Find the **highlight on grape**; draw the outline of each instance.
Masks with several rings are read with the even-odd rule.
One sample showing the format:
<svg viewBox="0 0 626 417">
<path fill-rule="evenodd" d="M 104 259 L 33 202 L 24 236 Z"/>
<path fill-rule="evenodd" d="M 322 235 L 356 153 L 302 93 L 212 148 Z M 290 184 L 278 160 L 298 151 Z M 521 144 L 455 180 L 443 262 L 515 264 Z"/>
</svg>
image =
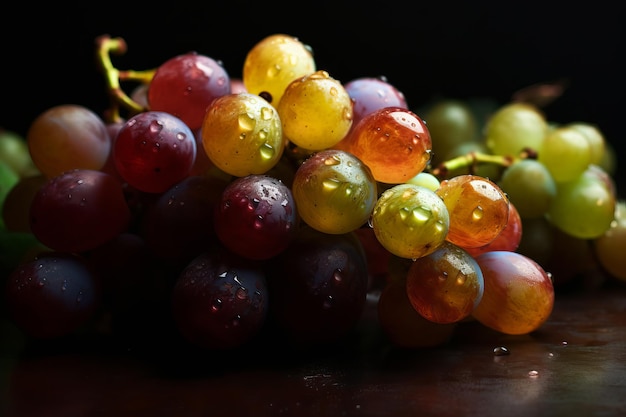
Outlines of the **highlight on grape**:
<svg viewBox="0 0 626 417">
<path fill-rule="evenodd" d="M 197 52 L 183 53 L 147 70 L 129 71 L 116 69 L 111 56 L 129 52 L 124 39 L 102 35 L 95 40 L 96 56 L 111 104 L 102 115 L 79 104 L 61 103 L 37 116 L 24 138 L 9 131 L 0 132 L 0 243 L 4 301 L 10 320 L 32 343 L 93 331 L 143 344 L 165 339 L 192 348 L 226 351 L 258 344 L 303 347 L 335 344 L 353 335 L 373 298 L 378 327 L 390 345 L 414 349 L 446 345 L 458 327 L 472 321 L 504 334 L 521 335 L 537 331 L 550 316 L 560 288 L 626 282 L 624 202 L 618 197 L 613 177 L 616 161 L 611 145 L 597 125 L 577 119 L 563 124 L 548 119 L 532 100 L 493 104 L 486 119 L 467 101 L 443 98 L 418 110 L 389 79 L 364 74 L 355 80 L 336 80 L 329 68 L 318 68 L 309 45 L 294 36 L 278 33 L 252 44 L 238 74 L 229 74 L 218 60 Z M 122 89 L 123 82 L 139 84 L 131 92 Z M 585 280 L 590 275 L 603 277 L 599 283 Z"/>
</svg>

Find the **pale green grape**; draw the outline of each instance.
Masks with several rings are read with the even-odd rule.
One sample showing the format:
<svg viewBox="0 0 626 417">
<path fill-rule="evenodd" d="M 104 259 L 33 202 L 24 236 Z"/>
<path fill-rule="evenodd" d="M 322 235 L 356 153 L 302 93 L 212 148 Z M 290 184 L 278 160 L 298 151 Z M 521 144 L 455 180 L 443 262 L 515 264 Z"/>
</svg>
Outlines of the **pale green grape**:
<svg viewBox="0 0 626 417">
<path fill-rule="evenodd" d="M 538 160 L 547 167 L 556 182 L 565 182 L 573 180 L 582 174 L 591 163 L 591 149 L 590 142 L 586 139 L 585 135 L 575 128 L 569 127 L 559 127 L 552 130 L 545 138 L 543 144 Z"/>
<path fill-rule="evenodd" d="M 515 162 L 505 170 L 498 184 L 508 196 L 510 200 L 516 207 L 519 213 L 522 218 L 535 218 L 542 217 L 547 211 L 556 194 L 556 184 L 549 171 L 545 165 L 538 161 L 533 159 L 522 159 Z"/>
<path fill-rule="evenodd" d="M 491 153 L 498 155 L 505 155 L 516 156 L 525 149 L 529 148 L 537 152 L 541 152 L 542 145 L 549 128 L 545 116 L 535 107 L 529 104 L 521 103 L 510 103 L 499 108 L 491 117 L 487 122 L 485 129 L 485 142 Z"/>
<path fill-rule="evenodd" d="M 594 239 L 602 235 L 609 229 L 614 218 L 616 200 L 614 192 L 596 175 L 586 175 L 582 174 L 577 179 L 567 182 L 557 184 L 557 193 L 547 213 L 548 220 L 558 228 L 569 235 L 583 239 Z"/>
<path fill-rule="evenodd" d="M 439 179 L 434 175 L 428 172 L 422 171 L 412 178 L 407 181 L 407 183 L 419 185 L 434 191 L 438 189 L 440 185 Z"/>
<path fill-rule="evenodd" d="M 606 141 L 604 136 L 598 127 L 590 123 L 584 122 L 574 122 L 567 125 L 567 127 L 571 127 L 582 133 L 585 137 L 590 145 L 590 163 L 593 164 L 599 165 L 604 158 L 604 154 L 606 150 Z"/>
</svg>

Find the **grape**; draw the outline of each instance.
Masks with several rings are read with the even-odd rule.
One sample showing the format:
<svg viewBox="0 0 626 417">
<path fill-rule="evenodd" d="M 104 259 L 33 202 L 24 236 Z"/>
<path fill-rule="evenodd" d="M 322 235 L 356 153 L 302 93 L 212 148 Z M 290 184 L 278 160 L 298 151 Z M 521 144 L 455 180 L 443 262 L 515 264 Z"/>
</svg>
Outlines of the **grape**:
<svg viewBox="0 0 626 417">
<path fill-rule="evenodd" d="M 286 338 L 290 342 L 300 346 L 327 344 L 338 341 L 354 329 L 364 309 L 367 294 L 368 282 L 367 262 L 363 248 L 354 233 L 340 234 L 327 234 L 308 227 L 304 226 L 289 247 L 269 263 L 267 272 L 270 300 L 270 315 L 272 322 Z"/>
<path fill-rule="evenodd" d="M 483 246 L 493 241 L 504 228 L 508 219 L 509 201 L 506 195 L 497 184 L 486 178 L 479 176 L 467 174 L 457 176 L 441 182 L 441 187 L 435 192 L 443 201 L 449 213 L 450 222 L 447 240 L 464 248 L 472 248 Z"/>
<path fill-rule="evenodd" d="M 6 303 L 9 315 L 18 327 L 28 336 L 39 339 L 51 339 L 68 335 L 87 323 L 94 315 L 101 302 L 101 294 L 98 280 L 83 258 L 65 253 L 51 252 L 42 254 L 36 259 L 21 264 L 10 275 L 6 283 Z"/>
<path fill-rule="evenodd" d="M 0 161 L 0 206 L 4 206 L 6 198 L 13 188 L 19 183 L 20 179 L 19 174 L 14 171 L 8 164 L 1 160 Z M 4 216 L 0 220 L 0 229 L 5 229 L 4 220 Z"/>
<path fill-rule="evenodd" d="M 583 173 L 591 163 L 591 153 L 590 144 L 585 135 L 577 129 L 569 127 L 559 127 L 550 131 L 545 137 L 538 160 L 548 169 L 555 182 L 559 183 L 573 180 Z"/>
<path fill-rule="evenodd" d="M 607 146 L 605 137 L 599 128 L 595 125 L 585 122 L 573 122 L 566 125 L 566 127 L 575 129 L 584 135 L 589 144 L 590 156 L 590 164 L 600 165 L 605 155 Z"/>
<path fill-rule="evenodd" d="M 118 133 L 113 150 L 113 157 L 117 170 L 122 178 L 132 186 L 139 190 L 150 193 L 161 193 L 189 175 L 193 166 L 197 153 L 195 137 L 187 125 L 180 119 L 168 113 L 159 111 L 148 111 L 137 114 L 128 120 Z"/>
<path fill-rule="evenodd" d="M 518 159 L 504 171 L 498 183 L 501 189 L 505 191 L 511 202 L 515 203 L 521 217 L 526 219 L 542 217 L 546 214 L 551 203 L 554 199 L 556 195 L 556 183 L 549 170 L 545 164 L 534 159 Z"/>
<path fill-rule="evenodd" d="M 172 292 L 172 307 L 176 326 L 186 341 L 195 346 L 213 349 L 228 349 L 242 346 L 250 341 L 258 334 L 265 323 L 269 305 L 266 276 L 259 265 L 221 249 L 206 251 L 190 262 L 179 275 Z"/>
<path fill-rule="evenodd" d="M 626 281 L 626 258 L 622 249 L 626 246 L 626 202 L 621 200 L 617 202 L 615 209 L 615 219 L 612 223 L 610 228 L 603 234 L 593 240 L 593 250 L 599 262 L 605 270 L 609 272 L 612 277 L 622 281 Z"/>
<path fill-rule="evenodd" d="M 530 148 L 536 152 L 541 153 L 543 142 L 549 128 L 545 115 L 537 108 L 532 105 L 520 102 L 514 102 L 500 107 L 489 119 L 485 128 L 485 136 L 484 140 L 489 150 L 494 154 L 516 156 L 526 148 Z"/>
<path fill-rule="evenodd" d="M 285 90 L 292 81 L 298 78 L 316 72 L 316 63 L 311 48 L 295 37 L 281 33 L 268 36 L 261 40 L 248 51 L 244 60 L 242 80 L 247 91 L 256 95 L 263 93 L 270 96 L 268 101 L 276 107 L 280 101 Z"/>
<path fill-rule="evenodd" d="M 343 139 L 351 128 L 353 120 L 351 99 L 348 93 L 339 81 L 331 77 L 328 72 L 320 70 L 293 80 L 286 88 L 276 107 L 281 120 L 284 134 L 289 141 L 300 147 L 313 151 L 322 150 L 333 146 Z"/>
<path fill-rule="evenodd" d="M 484 280 L 480 268 L 472 256 L 463 249 L 449 242 L 443 242 L 434 252 L 416 259 L 410 267 L 406 280 L 406 289 L 409 300 L 418 313 L 429 320 L 441 324 L 458 322 L 469 317 L 482 298 L 484 289 Z"/>
<path fill-rule="evenodd" d="M 208 109 L 202 125 L 201 136 L 204 150 L 213 164 L 220 169 L 229 174 L 240 177 L 252 174 L 264 174 L 278 163 L 284 151 L 285 142 L 279 114 L 274 107 L 261 97 L 248 93 L 227 95 L 215 100 Z"/>
<path fill-rule="evenodd" d="M 534 260 L 516 252 L 506 251 L 491 251 L 479 255 L 475 258 L 482 272 L 484 280 L 484 292 L 482 298 L 472 313 L 473 317 L 482 324 L 490 328 L 503 333 L 513 335 L 527 334 L 536 330 L 548 319 L 554 306 L 554 288 L 550 275 L 538 264 Z"/>
<path fill-rule="evenodd" d="M 405 280 L 392 280 L 383 288 L 378 301 L 377 309 L 379 323 L 383 331 L 394 346 L 409 349 L 440 346 L 446 344 L 451 338 L 458 323 L 438 323 L 427 319 L 414 308 L 408 297 Z"/>
<path fill-rule="evenodd" d="M 293 179 L 292 192 L 300 216 L 305 223 L 321 232 L 333 234 L 342 234 L 355 230 L 367 222 L 373 209 L 377 196 L 377 185 L 369 169 L 360 160 L 350 153 L 338 150 L 329 149 L 316 153 L 305 161 L 297 170 Z"/>
<path fill-rule="evenodd" d="M 86 169 L 99 170 L 105 165 L 111 148 L 111 141 L 104 121 L 93 111 L 83 106 L 72 104 L 58 105 L 45 111 L 35 118 L 27 131 L 26 138 L 30 154 L 34 164 L 43 174 L 50 178 L 72 169 Z"/>
<path fill-rule="evenodd" d="M 205 250 L 217 240 L 213 223 L 213 212 L 220 199 L 221 192 L 228 184 L 225 180 L 212 176 L 191 176 L 182 180 L 166 191 L 159 195 L 157 199 L 148 206 L 141 220 L 140 234 L 145 240 L 147 246 L 159 259 L 175 265 L 185 265 Z"/>
<path fill-rule="evenodd" d="M 39 171 L 32 160 L 26 140 L 17 133 L 1 129 L 0 130 L 0 161 L 1 161 L 9 165 L 10 167 L 20 178 L 38 175 Z"/>
<path fill-rule="evenodd" d="M 147 95 L 150 110 L 170 113 L 180 119 L 193 131 L 201 127 L 207 108 L 214 99 L 231 93 L 231 85 L 229 75 L 221 63 L 210 57 L 194 52 L 189 52 L 169 59 L 160 65 L 155 72 L 149 84 Z"/>
<path fill-rule="evenodd" d="M 16 232 L 31 232 L 29 211 L 24 207 L 30 207 L 32 201 L 39 188 L 49 179 L 42 174 L 30 176 L 21 178 L 7 193 L 2 206 L 2 217 L 6 230 Z"/>
<path fill-rule="evenodd" d="M 610 227 L 611 223 L 614 219 L 615 206 L 616 202 L 615 195 L 609 187 L 595 175 L 583 175 L 571 181 L 557 184 L 557 193 L 549 208 L 547 215 L 550 222 L 563 231 L 581 239 L 594 239 L 605 233 Z"/>
<path fill-rule="evenodd" d="M 522 239 L 523 231 L 522 219 L 515 205 L 511 201 L 509 203 L 508 219 L 505 226 L 502 231 L 498 234 L 494 240 L 483 246 L 478 247 L 466 248 L 466 251 L 473 256 L 476 256 L 481 253 L 497 250 L 512 251 L 516 251 L 518 248 Z"/>
<path fill-rule="evenodd" d="M 448 210 L 442 200 L 433 190 L 420 186 L 406 183 L 396 185 L 384 191 L 376 203 L 371 218 L 371 224 L 378 240 L 388 251 L 397 256 L 410 259 L 418 258 L 434 252 L 445 240 L 449 230 L 450 218 Z"/>
<path fill-rule="evenodd" d="M 81 169 L 75 169 L 50 179 L 41 186 L 32 200 L 30 208 L 30 227 L 32 232 L 44 245 L 61 252 L 83 252 L 94 248 L 106 242 L 125 230 L 129 226 L 131 215 L 130 209 L 126 202 L 122 185 L 115 177 L 100 171 Z"/>
<path fill-rule="evenodd" d="M 400 107 L 408 110 L 406 98 L 402 92 L 395 86 L 388 81 L 386 77 L 362 77 L 351 80 L 343 85 L 345 89 L 353 102 L 353 126 L 365 115 L 384 107 Z"/>
<path fill-rule="evenodd" d="M 432 148 L 433 154 L 433 161 L 437 162 L 441 162 L 450 158 L 456 147 L 477 141 L 479 134 L 479 126 L 475 116 L 467 103 L 461 100 L 447 99 L 439 101 L 429 108 L 424 115 L 424 119 L 426 123 L 433 142 Z"/>
<path fill-rule="evenodd" d="M 277 255 L 286 249 L 295 236 L 299 220 L 292 192 L 287 186 L 275 178 L 264 175 L 251 175 L 236 179 L 225 187 L 215 207 L 214 224 L 215 231 L 221 243 L 233 252 L 245 258 L 260 260 L 268 259 Z"/>
<path fill-rule="evenodd" d="M 421 118 L 409 110 L 398 107 L 384 107 L 364 116 L 354 127 L 344 139 L 337 144 L 336 148 L 352 153 L 370 168 L 375 179 L 380 182 L 392 184 L 404 183 L 425 169 L 430 160 L 430 155 L 432 144 L 430 135 L 426 125 Z"/>
<path fill-rule="evenodd" d="M 405 182 L 412 184 L 419 185 L 432 190 L 435 191 L 439 188 L 441 184 L 438 178 L 432 174 L 424 171 L 419 173 L 415 176 L 407 181 Z"/>
</svg>

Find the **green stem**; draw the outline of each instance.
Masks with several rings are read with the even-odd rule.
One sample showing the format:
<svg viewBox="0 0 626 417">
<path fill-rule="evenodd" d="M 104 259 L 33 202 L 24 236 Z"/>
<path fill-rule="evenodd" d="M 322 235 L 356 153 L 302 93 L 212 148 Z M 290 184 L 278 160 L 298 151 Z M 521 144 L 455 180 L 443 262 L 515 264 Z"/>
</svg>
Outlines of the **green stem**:
<svg viewBox="0 0 626 417">
<path fill-rule="evenodd" d="M 144 84 L 149 83 L 154 75 L 155 69 L 141 71 L 129 70 L 121 71 L 114 67 L 111 58 L 111 54 L 123 55 L 127 50 L 127 45 L 123 38 L 112 38 L 108 35 L 102 35 L 96 39 L 96 57 L 101 69 L 104 74 L 108 92 L 111 99 L 111 107 L 108 112 L 107 116 L 110 122 L 119 122 L 122 118 L 120 112 L 121 107 L 125 109 L 132 114 L 136 114 L 147 110 L 143 105 L 138 103 L 125 93 L 121 86 L 121 82 L 138 82 Z"/>
<path fill-rule="evenodd" d="M 445 178 L 449 172 L 464 168 L 469 168 L 474 167 L 479 164 L 494 164 L 503 167 L 508 167 L 514 162 L 515 158 L 509 156 L 493 155 L 480 152 L 471 152 L 448 160 L 441 163 L 436 167 L 432 169 L 431 173 L 437 177 L 441 178 Z"/>
</svg>

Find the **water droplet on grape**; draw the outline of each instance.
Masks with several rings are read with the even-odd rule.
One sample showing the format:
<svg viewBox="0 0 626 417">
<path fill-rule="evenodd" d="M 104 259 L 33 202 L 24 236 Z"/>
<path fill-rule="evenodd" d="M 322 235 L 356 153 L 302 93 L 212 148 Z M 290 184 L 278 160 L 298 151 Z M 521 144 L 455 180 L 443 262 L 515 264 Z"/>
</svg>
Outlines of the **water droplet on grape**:
<svg viewBox="0 0 626 417">
<path fill-rule="evenodd" d="M 413 209 L 413 217 L 420 223 L 424 223 L 431 219 L 432 217 L 432 212 L 428 207 L 420 206 L 420 207 Z"/>
<path fill-rule="evenodd" d="M 255 127 L 256 124 L 256 120 L 253 115 L 252 115 L 248 113 L 243 113 L 238 116 L 238 121 L 240 128 L 244 131 L 253 131 Z"/>
<path fill-rule="evenodd" d="M 328 191 L 334 190 L 338 188 L 341 184 L 339 180 L 332 178 L 328 178 L 330 179 L 325 179 L 323 182 L 324 189 Z"/>
<path fill-rule="evenodd" d="M 176 135 L 176 139 L 180 141 L 182 141 L 186 139 L 186 134 L 182 132 L 178 132 Z"/>
<path fill-rule="evenodd" d="M 324 164 L 327 166 L 331 166 L 338 165 L 341 163 L 341 159 L 336 155 L 334 155 L 324 160 Z"/>
<path fill-rule="evenodd" d="M 481 206 L 477 206 L 472 212 L 472 216 L 473 220 L 478 221 L 476 220 L 481 220 L 484 214 L 483 208 Z"/>
<path fill-rule="evenodd" d="M 222 300 L 218 298 L 214 300 L 211 306 L 211 310 L 212 312 L 216 312 L 220 310 L 222 306 Z"/>
<path fill-rule="evenodd" d="M 243 300 L 247 299 L 248 295 L 248 290 L 245 288 L 238 288 L 236 291 L 235 295 L 237 299 Z"/>
<path fill-rule="evenodd" d="M 260 113 L 262 121 L 263 120 L 271 120 L 275 115 L 275 110 L 271 108 L 267 107 L 263 107 Z"/>
<path fill-rule="evenodd" d="M 456 284 L 459 285 L 464 285 L 467 279 L 467 277 L 464 273 L 459 271 L 459 272 L 456 278 Z"/>
<path fill-rule="evenodd" d="M 275 150 L 273 146 L 268 143 L 265 143 L 260 147 L 259 152 L 262 158 L 266 160 L 270 160 L 274 157 L 275 153 Z"/>
<path fill-rule="evenodd" d="M 322 305 L 322 308 L 326 310 L 330 309 L 331 308 L 334 301 L 332 295 L 331 297 L 330 295 L 326 297 Z"/>
<path fill-rule="evenodd" d="M 149 128 L 150 132 L 155 134 L 161 132 L 164 126 L 163 127 L 163 123 L 157 120 L 155 120 L 150 123 L 150 127 Z"/>
</svg>

